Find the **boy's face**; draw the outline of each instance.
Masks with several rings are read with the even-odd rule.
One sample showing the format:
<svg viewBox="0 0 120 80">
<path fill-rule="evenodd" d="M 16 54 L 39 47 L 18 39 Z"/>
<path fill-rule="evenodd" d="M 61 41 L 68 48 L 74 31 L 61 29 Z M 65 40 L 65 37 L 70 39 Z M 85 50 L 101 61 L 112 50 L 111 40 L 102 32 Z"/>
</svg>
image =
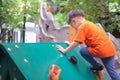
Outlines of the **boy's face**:
<svg viewBox="0 0 120 80">
<path fill-rule="evenodd" d="M 75 17 L 71 19 L 70 25 L 76 29 L 77 29 L 77 24 L 76 26 L 77 22 L 77 17 Z"/>
<path fill-rule="evenodd" d="M 70 24 L 70 25 L 76 29 L 79 27 L 82 21 L 82 17 L 81 16 L 77 16 L 77 17 L 72 18 Z"/>
</svg>

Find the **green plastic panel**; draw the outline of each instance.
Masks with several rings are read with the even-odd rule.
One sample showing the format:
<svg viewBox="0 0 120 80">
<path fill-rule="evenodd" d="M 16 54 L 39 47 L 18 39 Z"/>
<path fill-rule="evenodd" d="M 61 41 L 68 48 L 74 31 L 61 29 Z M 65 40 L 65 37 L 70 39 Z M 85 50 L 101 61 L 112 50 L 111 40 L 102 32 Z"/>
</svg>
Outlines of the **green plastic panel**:
<svg viewBox="0 0 120 80">
<path fill-rule="evenodd" d="M 4 46 L 3 47 L 5 51 L 5 54 L 8 54 L 9 56 L 15 64 L 19 70 L 25 78 L 27 80 L 49 80 L 48 74 L 49 72 L 50 67 L 54 64 L 58 65 L 62 70 L 61 74 L 60 75 L 60 80 L 96 80 L 96 79 L 92 72 L 89 68 L 89 63 L 84 60 L 81 56 L 79 52 L 79 47 L 77 47 L 73 50 L 69 52 L 65 55 L 58 51 L 55 47 L 57 45 L 62 45 L 63 47 L 67 47 L 67 45 L 63 43 L 4 43 L 0 46 Z M 77 64 L 72 64 L 68 59 L 68 58 L 73 55 L 77 58 Z M 105 74 L 105 80 L 109 80 L 107 76 Z M 16 75 L 17 77 L 17 72 Z"/>
<path fill-rule="evenodd" d="M 6 69 L 7 64 L 5 63 L 7 63 L 7 59 L 9 59 L 5 56 L 6 55 L 1 53 L 3 53 L 1 49 L 0 50 L 0 78 L 2 78 L 0 80 L 2 79 L 3 80 L 7 79 L 6 78 L 7 72 L 7 67 Z"/>
</svg>

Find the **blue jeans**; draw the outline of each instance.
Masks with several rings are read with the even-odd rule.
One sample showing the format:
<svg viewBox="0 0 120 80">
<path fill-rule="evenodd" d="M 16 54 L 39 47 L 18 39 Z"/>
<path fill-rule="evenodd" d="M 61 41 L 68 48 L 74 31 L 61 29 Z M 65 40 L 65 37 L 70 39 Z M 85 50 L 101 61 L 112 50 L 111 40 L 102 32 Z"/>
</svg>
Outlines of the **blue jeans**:
<svg viewBox="0 0 120 80">
<path fill-rule="evenodd" d="M 120 80 L 120 76 L 117 72 L 115 68 L 114 61 L 114 55 L 113 57 L 101 58 L 102 61 L 105 67 L 109 74 L 112 79 L 113 80 Z M 82 47 L 80 50 L 80 54 L 94 67 L 98 67 L 98 62 L 94 59 L 94 55 L 93 57 L 88 51 L 88 48 L 86 47 Z"/>
</svg>

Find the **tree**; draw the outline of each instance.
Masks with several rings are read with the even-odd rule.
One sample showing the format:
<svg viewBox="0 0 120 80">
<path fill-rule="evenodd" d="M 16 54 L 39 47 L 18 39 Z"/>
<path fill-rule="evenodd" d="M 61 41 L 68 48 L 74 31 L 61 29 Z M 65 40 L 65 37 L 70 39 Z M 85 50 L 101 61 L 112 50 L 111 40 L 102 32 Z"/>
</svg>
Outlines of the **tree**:
<svg viewBox="0 0 120 80">
<path fill-rule="evenodd" d="M 86 17 L 87 19 L 92 21 L 96 23 L 100 22 L 106 31 L 108 31 L 112 33 L 116 28 L 120 33 L 120 0 L 61 0 L 63 1 L 59 0 L 52 0 L 55 4 L 55 2 L 59 2 L 59 3 L 61 6 L 59 13 L 55 15 L 59 15 L 61 17 L 57 17 L 57 19 L 59 18 L 64 20 L 60 22 L 68 21 L 67 20 L 67 16 L 69 11 L 75 9 L 83 9 L 86 15 Z"/>
<path fill-rule="evenodd" d="M 23 30 L 23 23 L 22 25 L 23 17 L 25 16 L 27 20 L 26 21 L 36 22 L 35 23 L 38 21 L 39 13 L 38 15 L 37 11 L 39 7 L 39 1 L 37 0 L 0 0 L 0 30 L 1 28 L 3 23 L 5 23 L 9 24 L 9 25 L 12 29 L 16 27 L 22 28 L 20 29 Z M 0 39 L 2 38 L 1 35 L 3 34 L 0 34 Z"/>
</svg>

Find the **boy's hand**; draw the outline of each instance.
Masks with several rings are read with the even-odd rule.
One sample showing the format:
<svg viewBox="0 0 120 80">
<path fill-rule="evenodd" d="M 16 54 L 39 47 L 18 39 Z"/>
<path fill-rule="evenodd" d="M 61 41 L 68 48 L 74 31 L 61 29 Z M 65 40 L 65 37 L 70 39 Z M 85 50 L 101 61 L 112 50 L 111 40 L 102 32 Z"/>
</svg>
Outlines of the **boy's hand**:
<svg viewBox="0 0 120 80">
<path fill-rule="evenodd" d="M 56 46 L 57 50 L 58 50 L 63 53 L 65 54 L 65 50 L 62 46 L 58 45 Z"/>
</svg>

